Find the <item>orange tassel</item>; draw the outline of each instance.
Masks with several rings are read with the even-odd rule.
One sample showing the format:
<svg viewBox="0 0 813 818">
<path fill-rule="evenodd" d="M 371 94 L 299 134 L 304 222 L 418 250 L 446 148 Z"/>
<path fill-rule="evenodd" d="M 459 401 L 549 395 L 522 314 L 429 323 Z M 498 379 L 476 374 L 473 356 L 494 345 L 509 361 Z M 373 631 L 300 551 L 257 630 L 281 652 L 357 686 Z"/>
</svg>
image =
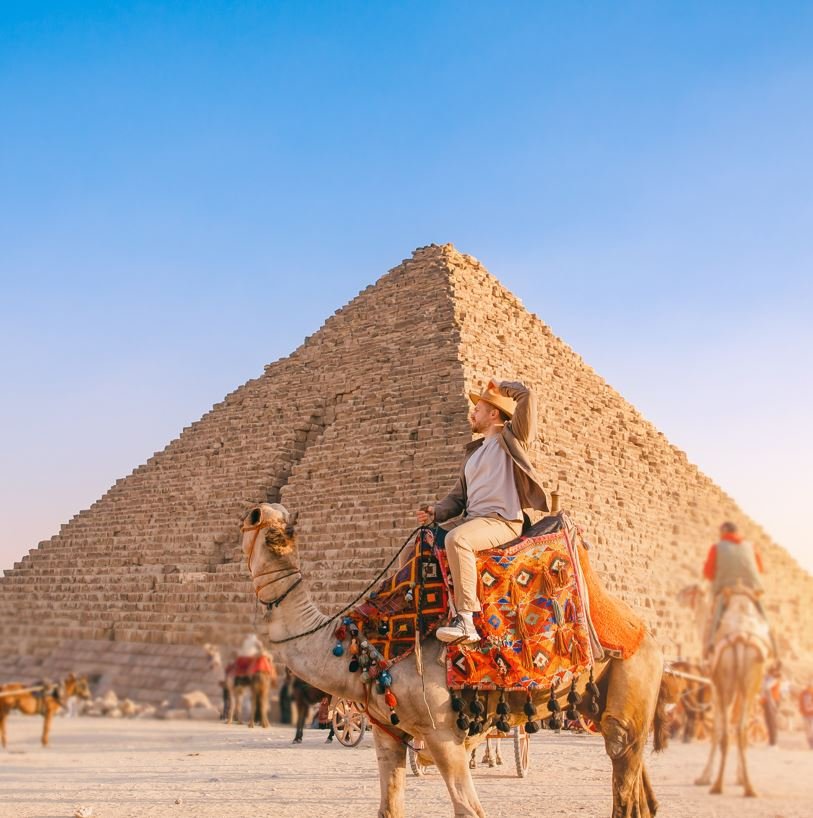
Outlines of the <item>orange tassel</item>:
<svg viewBox="0 0 813 818">
<path fill-rule="evenodd" d="M 557 630 L 555 637 L 555 642 L 557 653 L 561 656 L 567 656 L 569 653 L 566 635 L 564 629 L 560 626 Z"/>
<path fill-rule="evenodd" d="M 570 658 L 572 665 L 581 665 L 587 662 L 587 657 L 585 649 L 578 639 L 574 636 L 571 641 L 570 648 Z"/>
<path fill-rule="evenodd" d="M 550 598 L 555 594 L 556 588 L 556 583 L 551 572 L 547 566 L 543 566 L 540 573 L 540 589 L 543 596 Z"/>
<path fill-rule="evenodd" d="M 522 651 L 523 661 L 526 667 L 531 667 L 533 659 L 529 643 L 527 625 L 525 621 L 521 607 L 521 602 L 520 593 L 515 582 L 512 579 L 510 589 L 510 598 L 515 610 L 515 622 L 516 631 L 522 643 Z"/>
<path fill-rule="evenodd" d="M 392 690 L 387 690 L 384 697 L 386 703 L 388 707 L 393 708 L 397 707 L 397 700 L 395 696 L 391 691 Z"/>
</svg>

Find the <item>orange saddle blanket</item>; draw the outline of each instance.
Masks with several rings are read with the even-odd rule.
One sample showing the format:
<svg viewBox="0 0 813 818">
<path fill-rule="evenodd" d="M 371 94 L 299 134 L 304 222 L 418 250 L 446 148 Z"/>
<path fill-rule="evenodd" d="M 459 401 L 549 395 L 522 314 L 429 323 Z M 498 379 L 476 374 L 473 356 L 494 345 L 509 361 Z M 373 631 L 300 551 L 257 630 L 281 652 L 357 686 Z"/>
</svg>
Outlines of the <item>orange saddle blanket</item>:
<svg viewBox="0 0 813 818">
<path fill-rule="evenodd" d="M 236 676 L 250 676 L 256 673 L 264 672 L 271 673 L 272 668 L 268 658 L 263 654 L 258 656 L 239 656 L 231 663 L 226 668 L 226 674 Z"/>
<path fill-rule="evenodd" d="M 636 652 L 644 633 L 644 625 L 626 604 L 608 595 L 592 570 L 580 532 L 563 514 L 545 519 L 513 543 L 478 553 L 478 595 L 483 609 L 474 619 L 482 641 L 464 646 L 450 645 L 447 652 L 447 682 L 450 689 L 469 687 L 485 690 L 522 690 L 553 685 L 557 690 L 584 672 L 595 662 L 593 645 L 623 659 Z M 446 619 L 451 588 L 445 549 L 427 528 L 419 533 L 406 563 L 348 616 L 344 622 L 367 640 L 385 668 L 413 651 L 416 636 L 430 635 Z M 366 665 L 351 661 L 351 669 L 365 670 Z"/>
</svg>

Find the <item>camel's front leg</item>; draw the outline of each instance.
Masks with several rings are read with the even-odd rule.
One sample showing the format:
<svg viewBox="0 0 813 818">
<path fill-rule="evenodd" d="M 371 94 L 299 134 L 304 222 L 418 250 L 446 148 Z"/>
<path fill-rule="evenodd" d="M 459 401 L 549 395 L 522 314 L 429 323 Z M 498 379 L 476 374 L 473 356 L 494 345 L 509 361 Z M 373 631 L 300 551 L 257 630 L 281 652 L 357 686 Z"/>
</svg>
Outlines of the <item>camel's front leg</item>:
<svg viewBox="0 0 813 818">
<path fill-rule="evenodd" d="M 373 733 L 380 780 L 380 804 L 377 818 L 404 818 L 404 802 L 406 767 L 406 744 L 394 735 L 390 735 L 378 726 L 373 726 Z"/>
<path fill-rule="evenodd" d="M 53 713 L 48 705 L 46 703 L 46 709 L 44 713 L 44 720 L 42 737 L 41 741 L 43 747 L 48 746 L 50 727 Z"/>
<path fill-rule="evenodd" d="M 658 807 L 644 765 L 643 757 L 647 736 L 654 717 L 662 674 L 663 660 L 659 649 L 648 635 L 635 655 L 624 661 L 614 660 L 609 670 L 605 707 L 601 720 L 601 731 L 604 738 L 606 751 L 612 761 L 613 771 L 613 818 L 650 818 L 655 815 Z"/>
<path fill-rule="evenodd" d="M 4 709 L 0 709 L 0 742 L 5 749 L 7 745 L 6 732 L 6 717 L 7 713 Z"/>
<path fill-rule="evenodd" d="M 485 818 L 485 813 L 475 790 L 468 763 L 468 754 L 462 739 L 456 735 L 453 729 L 439 728 L 426 736 L 426 744 L 446 784 L 452 801 L 455 818 Z"/>
</svg>

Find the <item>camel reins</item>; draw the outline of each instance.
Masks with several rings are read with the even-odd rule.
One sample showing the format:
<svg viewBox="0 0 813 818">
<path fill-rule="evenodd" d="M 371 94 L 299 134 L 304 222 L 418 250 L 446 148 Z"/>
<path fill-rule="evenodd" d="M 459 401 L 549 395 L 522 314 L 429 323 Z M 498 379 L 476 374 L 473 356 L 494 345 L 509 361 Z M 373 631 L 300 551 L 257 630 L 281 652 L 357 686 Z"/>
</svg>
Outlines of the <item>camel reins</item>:
<svg viewBox="0 0 813 818">
<path fill-rule="evenodd" d="M 312 634 L 326 627 L 348 611 L 372 589 L 392 566 L 415 535 L 428 526 L 418 526 L 409 534 L 404 542 L 387 564 L 362 592 L 347 605 L 331 617 L 313 628 L 298 634 L 278 640 L 266 640 L 271 644 L 280 644 L 296 640 Z M 298 573 L 299 577 L 281 596 L 270 602 L 262 602 L 270 614 L 292 590 L 302 582 L 303 576 L 300 569 L 297 569 L 284 577 L 278 577 L 267 582 L 255 591 L 257 595 L 269 585 L 279 580 L 293 576 Z M 273 523 L 269 522 L 265 524 L 260 523 L 257 528 L 248 553 L 248 564 L 250 570 L 253 552 L 259 533 L 262 529 L 269 527 Z M 286 569 L 278 569 L 257 575 L 261 577 L 280 572 Z"/>
</svg>

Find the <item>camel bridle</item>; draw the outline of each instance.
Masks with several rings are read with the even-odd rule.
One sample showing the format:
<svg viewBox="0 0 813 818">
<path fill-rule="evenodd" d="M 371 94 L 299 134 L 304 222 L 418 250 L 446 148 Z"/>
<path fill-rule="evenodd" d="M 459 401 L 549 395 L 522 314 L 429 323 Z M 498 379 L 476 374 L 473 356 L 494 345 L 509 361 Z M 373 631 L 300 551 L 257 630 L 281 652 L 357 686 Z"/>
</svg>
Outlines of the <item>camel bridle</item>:
<svg viewBox="0 0 813 818">
<path fill-rule="evenodd" d="M 296 568 L 283 577 L 273 577 L 259 587 L 255 587 L 255 594 L 259 600 L 267 609 L 269 614 L 304 580 L 300 568 Z M 426 526 L 418 526 L 409 535 L 389 562 L 360 594 L 341 610 L 318 625 L 301 633 L 279 640 L 267 640 L 271 644 L 280 644 L 296 640 L 312 634 L 328 626 L 349 610 L 370 591 L 392 566 L 415 535 Z M 249 571 L 251 570 L 251 560 L 260 532 L 275 525 L 275 520 L 264 520 L 262 510 L 257 506 L 247 516 L 240 529 L 243 534 L 254 530 L 254 536 L 248 549 L 247 556 Z M 298 575 L 298 579 L 278 597 L 268 603 L 259 599 L 260 592 L 273 583 Z M 289 569 L 286 567 L 263 572 L 252 579 L 273 575 Z"/>
<path fill-rule="evenodd" d="M 266 571 L 252 578 L 256 580 L 266 577 L 271 577 L 258 587 L 255 582 L 255 594 L 260 602 L 267 607 L 269 612 L 279 605 L 304 579 L 300 569 L 296 568 L 283 576 L 272 576 L 290 569 L 286 567 Z M 245 521 L 241 526 L 241 532 L 245 533 L 254 529 L 254 536 L 248 549 L 247 560 L 249 570 L 251 570 L 251 561 L 258 538 L 261 532 L 275 526 L 275 519 L 263 520 L 261 511 L 259 522 L 246 524 Z M 259 599 L 261 592 L 275 583 L 295 576 L 299 576 L 281 595 L 272 600 L 267 602 Z M 252 520 L 254 512 L 253 511 L 246 520 Z"/>
</svg>

